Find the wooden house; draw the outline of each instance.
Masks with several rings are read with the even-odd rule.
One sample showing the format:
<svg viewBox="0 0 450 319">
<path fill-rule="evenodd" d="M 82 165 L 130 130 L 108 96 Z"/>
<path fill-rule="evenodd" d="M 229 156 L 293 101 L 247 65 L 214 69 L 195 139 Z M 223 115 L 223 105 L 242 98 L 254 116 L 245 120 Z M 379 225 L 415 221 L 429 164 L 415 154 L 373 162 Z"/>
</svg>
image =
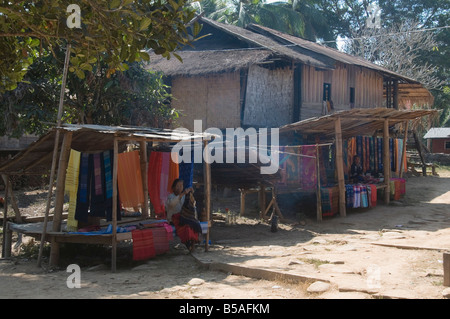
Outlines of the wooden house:
<svg viewBox="0 0 450 319">
<path fill-rule="evenodd" d="M 200 18 L 203 28 L 200 35 L 209 35 L 195 42 L 195 47 L 187 47 L 178 52 L 184 63 L 175 58 L 169 60 L 152 54 L 149 69 L 163 72 L 172 91 L 173 98 L 172 105 L 182 113 L 178 124 L 192 131 L 194 119 L 202 119 L 204 128 L 211 127 L 223 128 L 232 127 L 279 127 L 287 124 L 322 115 L 331 111 L 348 110 L 354 108 L 375 108 L 379 107 L 401 109 L 417 103 L 431 105 L 433 96 L 415 80 L 397 74 L 365 60 L 316 43 L 253 24 L 245 28 L 224 24 L 205 18 Z M 412 90 L 401 90 L 405 86 Z"/>
</svg>

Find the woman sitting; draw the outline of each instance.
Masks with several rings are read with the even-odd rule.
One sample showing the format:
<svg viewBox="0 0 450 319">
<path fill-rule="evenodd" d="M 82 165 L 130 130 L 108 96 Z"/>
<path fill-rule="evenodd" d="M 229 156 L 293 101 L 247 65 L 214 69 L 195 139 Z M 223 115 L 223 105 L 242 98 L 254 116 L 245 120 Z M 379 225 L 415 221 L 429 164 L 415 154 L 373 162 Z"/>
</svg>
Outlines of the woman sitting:
<svg viewBox="0 0 450 319">
<path fill-rule="evenodd" d="M 176 232 L 182 243 L 192 252 L 194 249 L 199 237 L 198 235 L 202 232 L 201 227 L 196 215 L 196 204 L 192 188 L 190 188 L 183 190 L 183 180 L 177 179 L 173 182 L 172 187 L 173 193 L 169 195 L 166 203 L 167 219 L 175 225 Z"/>
</svg>

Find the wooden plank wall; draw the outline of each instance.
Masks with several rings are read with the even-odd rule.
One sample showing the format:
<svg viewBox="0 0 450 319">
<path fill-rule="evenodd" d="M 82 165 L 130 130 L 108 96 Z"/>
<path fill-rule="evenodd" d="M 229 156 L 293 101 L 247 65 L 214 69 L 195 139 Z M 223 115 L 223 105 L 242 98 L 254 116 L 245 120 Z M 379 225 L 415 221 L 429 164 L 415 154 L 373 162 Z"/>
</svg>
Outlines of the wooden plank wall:
<svg viewBox="0 0 450 319">
<path fill-rule="evenodd" d="M 355 108 L 374 108 L 383 106 L 383 76 L 374 71 L 356 66 L 342 64 L 337 62 L 335 70 L 320 70 L 308 65 L 303 65 L 302 90 L 302 99 L 301 120 L 313 117 L 320 116 L 322 111 L 323 87 L 323 83 L 331 83 L 331 97 L 335 110 L 346 110 L 350 109 L 350 87 L 355 87 Z"/>
</svg>

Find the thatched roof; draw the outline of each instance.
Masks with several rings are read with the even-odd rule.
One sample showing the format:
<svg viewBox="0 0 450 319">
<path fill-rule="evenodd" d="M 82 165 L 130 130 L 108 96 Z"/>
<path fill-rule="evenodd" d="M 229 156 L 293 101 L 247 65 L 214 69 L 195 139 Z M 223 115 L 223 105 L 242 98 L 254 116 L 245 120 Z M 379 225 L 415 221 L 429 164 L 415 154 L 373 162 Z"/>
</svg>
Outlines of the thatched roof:
<svg viewBox="0 0 450 319">
<path fill-rule="evenodd" d="M 223 50 L 201 51 L 181 51 L 176 53 L 181 57 L 183 62 L 173 57 L 169 60 L 159 55 L 151 54 L 151 58 L 149 66 L 152 70 L 164 72 L 165 76 L 171 76 L 175 75 L 182 76 L 189 76 L 202 75 L 214 73 L 230 72 L 234 72 L 247 67 L 252 64 L 259 63 L 266 61 L 273 53 L 268 50 L 259 50 Z"/>
<path fill-rule="evenodd" d="M 161 71 L 170 76 L 176 75 L 185 76 L 236 71 L 242 68 L 246 68 L 250 64 L 258 64 L 276 58 L 312 66 L 322 69 L 334 69 L 336 62 L 372 69 L 386 76 L 409 83 L 419 83 L 413 79 L 398 74 L 368 61 L 310 41 L 293 36 L 259 25 L 252 24 L 244 28 L 215 21 L 201 16 L 200 22 L 229 35 L 248 45 L 240 49 L 207 50 L 187 48 L 177 52 L 183 59 L 183 64 L 175 58 L 168 60 L 152 53 L 148 68 Z M 213 33 L 208 37 L 214 37 Z"/>
</svg>

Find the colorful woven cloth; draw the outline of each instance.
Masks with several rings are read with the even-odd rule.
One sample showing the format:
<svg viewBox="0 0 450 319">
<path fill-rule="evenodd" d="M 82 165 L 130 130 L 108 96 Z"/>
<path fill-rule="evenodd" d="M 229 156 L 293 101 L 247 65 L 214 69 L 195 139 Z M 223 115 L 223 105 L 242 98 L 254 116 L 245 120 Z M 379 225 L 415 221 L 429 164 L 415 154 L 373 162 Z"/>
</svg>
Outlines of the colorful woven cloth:
<svg viewBox="0 0 450 319">
<path fill-rule="evenodd" d="M 313 144 L 308 146 L 303 146 L 300 151 L 302 155 L 306 155 L 300 157 L 300 167 L 301 181 L 302 189 L 315 189 L 317 184 L 316 160 L 314 157 L 316 157 L 316 148 Z"/>
<path fill-rule="evenodd" d="M 132 151 L 118 154 L 118 176 L 117 174 L 118 182 L 119 196 L 122 206 L 136 209 L 143 206 L 144 200 L 142 182 L 142 178 L 140 164 L 139 151 Z"/>
<path fill-rule="evenodd" d="M 198 237 L 199 233 L 195 232 L 188 224 L 182 225 L 180 221 L 181 215 L 179 214 L 175 214 L 172 216 L 172 220 L 174 224 L 176 231 L 177 236 L 180 238 L 181 242 L 185 244 L 189 242 L 190 241 L 198 242 Z"/>
<path fill-rule="evenodd" d="M 75 218 L 75 213 L 77 200 L 77 196 L 78 188 L 80 163 L 81 153 L 75 150 L 71 149 L 69 159 L 68 166 L 66 172 L 65 188 L 65 192 L 69 195 L 69 207 L 67 223 L 67 230 L 72 231 L 76 230 L 78 226 L 78 222 Z"/>
<path fill-rule="evenodd" d="M 148 190 L 151 203 L 153 207 L 154 211 L 157 216 L 165 216 L 164 202 L 161 202 L 160 191 L 161 180 L 162 158 L 162 152 L 151 152 L 149 160 L 148 169 Z"/>
<path fill-rule="evenodd" d="M 150 258 L 155 257 L 156 253 L 154 245 L 153 233 L 152 229 L 146 229 L 138 230 L 132 230 L 133 250 L 133 260 L 137 261 L 141 260 L 145 260 Z"/>
</svg>

